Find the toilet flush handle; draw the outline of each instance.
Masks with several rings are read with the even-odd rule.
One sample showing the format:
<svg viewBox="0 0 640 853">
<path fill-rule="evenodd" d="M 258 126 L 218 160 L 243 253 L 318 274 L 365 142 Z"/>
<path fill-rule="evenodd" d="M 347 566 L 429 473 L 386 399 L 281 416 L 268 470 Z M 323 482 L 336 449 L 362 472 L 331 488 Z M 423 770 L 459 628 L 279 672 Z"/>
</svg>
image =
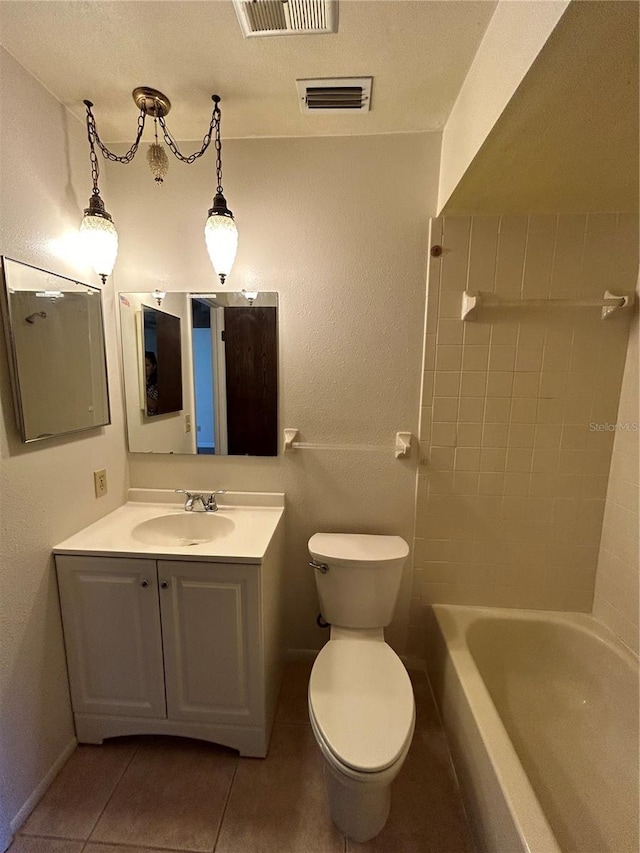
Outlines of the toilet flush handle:
<svg viewBox="0 0 640 853">
<path fill-rule="evenodd" d="M 318 562 L 314 559 L 309 562 L 309 566 L 314 569 L 318 570 L 322 573 L 326 573 L 329 571 L 329 567 L 327 564 Z"/>
</svg>

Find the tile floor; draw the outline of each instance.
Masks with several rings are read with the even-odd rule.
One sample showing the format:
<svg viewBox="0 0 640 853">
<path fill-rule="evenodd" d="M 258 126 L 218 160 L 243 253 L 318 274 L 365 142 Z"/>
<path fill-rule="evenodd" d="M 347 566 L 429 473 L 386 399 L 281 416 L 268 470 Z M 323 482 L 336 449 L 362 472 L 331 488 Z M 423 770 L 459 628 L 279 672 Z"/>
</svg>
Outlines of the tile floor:
<svg viewBox="0 0 640 853">
<path fill-rule="evenodd" d="M 398 853 L 472 853 L 472 846 L 447 748 L 425 675 L 412 672 L 417 709 L 416 731 L 410 751 L 392 790 L 392 807 L 388 824 L 375 839 L 360 845 L 343 837 L 331 823 L 325 801 L 321 757 L 308 722 L 306 696 L 310 664 L 293 662 L 287 666 L 268 756 L 266 760 L 241 758 L 232 750 L 207 743 L 177 738 L 143 737 L 114 739 L 101 746 L 79 745 L 18 834 L 8 853 L 159 853 L 166 850 L 200 853 Z"/>
</svg>

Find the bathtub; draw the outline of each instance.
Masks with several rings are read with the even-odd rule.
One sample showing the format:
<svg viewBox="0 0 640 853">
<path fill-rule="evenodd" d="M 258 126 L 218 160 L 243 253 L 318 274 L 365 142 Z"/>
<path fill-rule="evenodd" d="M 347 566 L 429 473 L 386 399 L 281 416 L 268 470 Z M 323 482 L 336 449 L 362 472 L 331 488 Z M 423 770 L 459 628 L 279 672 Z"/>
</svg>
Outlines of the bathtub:
<svg viewBox="0 0 640 853">
<path fill-rule="evenodd" d="M 501 853 L 638 853 L 638 660 L 592 617 L 582 614 L 439 605 L 434 605 L 428 668 L 435 696 L 442 716 L 477 850 Z"/>
</svg>

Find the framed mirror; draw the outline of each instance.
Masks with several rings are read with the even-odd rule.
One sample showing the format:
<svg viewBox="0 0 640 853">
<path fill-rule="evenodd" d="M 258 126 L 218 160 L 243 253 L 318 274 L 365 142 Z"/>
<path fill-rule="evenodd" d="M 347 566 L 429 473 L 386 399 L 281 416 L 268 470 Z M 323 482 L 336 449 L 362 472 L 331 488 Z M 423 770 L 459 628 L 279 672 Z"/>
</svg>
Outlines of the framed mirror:
<svg viewBox="0 0 640 853">
<path fill-rule="evenodd" d="M 1 260 L 2 280 L 0 294 L 17 424 L 24 444 L 110 424 L 110 419 L 101 292 L 89 285 L 2 256 Z"/>
<path fill-rule="evenodd" d="M 130 452 L 212 455 L 276 456 L 278 444 L 278 355 L 277 294 L 272 292 L 186 293 L 188 292 L 123 293 L 119 295 L 128 443 Z M 174 389 L 170 398 L 167 385 Z"/>
</svg>

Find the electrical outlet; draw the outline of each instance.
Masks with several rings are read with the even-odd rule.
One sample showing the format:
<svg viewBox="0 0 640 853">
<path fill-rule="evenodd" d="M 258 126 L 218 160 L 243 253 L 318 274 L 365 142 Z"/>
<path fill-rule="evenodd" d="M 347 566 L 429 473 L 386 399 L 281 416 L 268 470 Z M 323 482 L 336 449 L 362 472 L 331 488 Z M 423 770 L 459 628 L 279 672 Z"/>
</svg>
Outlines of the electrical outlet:
<svg viewBox="0 0 640 853">
<path fill-rule="evenodd" d="M 191 431 L 191 415 L 189 414 L 185 414 L 185 433 L 190 433 Z"/>
<path fill-rule="evenodd" d="M 95 496 L 100 497 L 106 495 L 108 490 L 107 481 L 107 473 L 106 469 L 101 469 L 94 472 L 94 480 Z"/>
</svg>

